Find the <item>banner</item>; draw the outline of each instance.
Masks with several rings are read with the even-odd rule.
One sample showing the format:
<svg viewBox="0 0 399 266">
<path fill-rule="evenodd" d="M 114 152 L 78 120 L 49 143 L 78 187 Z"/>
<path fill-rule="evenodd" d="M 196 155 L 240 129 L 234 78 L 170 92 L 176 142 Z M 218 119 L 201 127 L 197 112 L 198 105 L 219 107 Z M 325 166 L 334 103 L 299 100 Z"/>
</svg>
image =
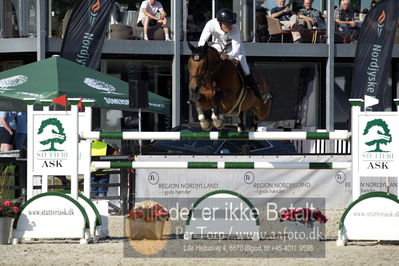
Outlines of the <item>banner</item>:
<svg viewBox="0 0 399 266">
<path fill-rule="evenodd" d="M 82 0 L 74 9 L 68 22 L 61 49 L 61 57 L 62 57 L 77 63 L 90 68 L 97 69 L 99 65 L 105 35 L 114 6 L 114 0 Z"/>
<path fill-rule="evenodd" d="M 153 169 L 136 169 L 136 198 L 178 198 L 197 199 L 210 192 L 220 190 L 228 190 L 237 192 L 246 197 L 251 198 L 325 198 L 327 209 L 344 209 L 351 201 L 351 188 L 352 175 L 350 170 L 336 170 L 330 169 L 326 170 L 284 169 L 184 169 L 157 169 L 155 165 Z M 317 162 L 337 161 L 344 162 L 351 162 L 351 155 L 338 155 L 333 158 L 329 155 L 297 156 L 195 156 L 195 161 L 239 161 L 246 162 L 250 161 L 261 162 L 304 162 L 308 161 Z M 186 156 L 138 156 L 135 161 L 192 161 L 194 157 Z"/>
<path fill-rule="evenodd" d="M 363 22 L 361 27 L 357 43 L 352 82 L 352 98 L 358 98 L 363 99 L 365 95 L 372 96 L 379 100 L 379 104 L 368 108 L 368 110 L 381 111 L 385 109 L 384 102 L 385 94 L 392 56 L 392 50 L 398 21 L 399 11 L 399 1 L 395 0 L 380 0 L 370 11 Z"/>
<path fill-rule="evenodd" d="M 135 193 L 136 199 L 166 198 L 181 199 L 186 199 L 185 203 L 189 204 L 208 193 L 220 190 L 230 190 L 252 199 L 258 198 L 262 199 L 291 198 L 295 205 L 295 199 L 314 198 L 325 198 L 325 209 L 345 209 L 352 201 L 352 173 L 350 169 L 345 170 L 331 169 L 312 170 L 298 169 L 207 169 L 157 169 L 155 165 L 153 169 L 136 169 Z M 351 155 L 332 155 L 314 154 L 316 155 L 280 156 L 195 156 L 195 161 L 241 161 L 246 162 L 250 161 L 265 162 L 326 162 L 330 161 L 343 162 L 351 162 Z M 361 178 L 361 194 L 372 192 L 388 192 L 396 195 L 398 183 L 396 177 L 368 177 Z M 135 161 L 193 161 L 193 156 L 138 156 Z"/>
</svg>

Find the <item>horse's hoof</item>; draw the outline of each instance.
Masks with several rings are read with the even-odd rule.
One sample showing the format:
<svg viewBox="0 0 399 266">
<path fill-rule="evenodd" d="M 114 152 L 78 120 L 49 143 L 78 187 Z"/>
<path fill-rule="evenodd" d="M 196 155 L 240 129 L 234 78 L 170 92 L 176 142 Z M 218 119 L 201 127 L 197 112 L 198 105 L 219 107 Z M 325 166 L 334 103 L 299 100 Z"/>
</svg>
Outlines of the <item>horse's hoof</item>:
<svg viewBox="0 0 399 266">
<path fill-rule="evenodd" d="M 211 123 L 207 121 L 201 121 L 200 124 L 202 129 L 206 131 L 209 131 L 211 128 Z"/>
<path fill-rule="evenodd" d="M 199 114 L 198 116 L 198 120 L 201 121 L 205 121 L 206 119 L 205 120 L 205 115 L 203 114 Z"/>
<path fill-rule="evenodd" d="M 214 113 L 212 113 L 211 119 L 214 121 L 219 120 L 223 120 L 224 118 L 222 114 L 218 114 L 220 115 L 218 116 Z"/>
<path fill-rule="evenodd" d="M 216 129 L 223 129 L 225 125 L 223 120 L 213 120 L 213 123 Z"/>
<path fill-rule="evenodd" d="M 239 132 L 243 132 L 243 128 L 241 127 L 237 127 L 237 131 Z"/>
</svg>

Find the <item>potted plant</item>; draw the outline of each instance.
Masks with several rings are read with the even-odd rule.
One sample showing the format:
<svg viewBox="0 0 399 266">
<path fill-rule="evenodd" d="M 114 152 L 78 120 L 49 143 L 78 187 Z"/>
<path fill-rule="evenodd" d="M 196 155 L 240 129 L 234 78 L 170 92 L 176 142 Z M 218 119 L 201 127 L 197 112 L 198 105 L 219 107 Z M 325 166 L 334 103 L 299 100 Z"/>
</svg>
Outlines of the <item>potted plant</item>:
<svg viewBox="0 0 399 266">
<path fill-rule="evenodd" d="M 306 239 L 313 240 L 319 240 L 324 238 L 324 230 L 322 230 L 322 225 L 326 223 L 328 220 L 325 215 L 323 215 L 321 211 L 317 210 L 312 210 L 308 208 L 299 208 L 295 209 L 286 209 L 280 213 L 280 222 L 288 221 L 289 223 L 287 227 L 289 231 L 289 236 L 294 236 L 293 240 L 297 240 L 301 239 L 294 237 L 300 235 L 305 235 Z"/>
<path fill-rule="evenodd" d="M 1 202 L 0 203 L 0 244 L 8 244 L 9 242 L 11 226 L 12 219 L 16 217 L 19 210 L 17 206 L 15 206 L 10 202 L 12 201 L 3 201 Z"/>
<path fill-rule="evenodd" d="M 326 223 L 328 220 L 325 215 L 322 214 L 321 211 L 312 211 L 311 209 L 307 208 L 298 208 L 296 209 L 287 209 L 280 213 L 280 221 L 291 221 L 298 222 L 303 224 L 307 224 L 311 225 L 315 222 L 324 223 Z"/>
<path fill-rule="evenodd" d="M 138 240 L 147 239 L 158 240 L 162 238 L 163 230 L 165 221 L 169 220 L 169 213 L 164 207 L 157 203 L 153 201 L 144 201 L 139 203 L 130 211 L 128 216 L 130 228 L 130 235 L 131 239 Z"/>
</svg>

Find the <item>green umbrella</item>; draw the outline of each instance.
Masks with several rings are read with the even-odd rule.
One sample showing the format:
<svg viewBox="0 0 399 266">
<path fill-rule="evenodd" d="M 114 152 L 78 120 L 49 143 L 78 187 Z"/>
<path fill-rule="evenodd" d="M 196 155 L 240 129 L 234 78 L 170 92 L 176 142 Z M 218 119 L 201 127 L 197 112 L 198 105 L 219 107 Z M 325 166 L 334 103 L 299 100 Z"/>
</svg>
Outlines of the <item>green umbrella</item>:
<svg viewBox="0 0 399 266">
<path fill-rule="evenodd" d="M 22 66 L 6 71 L 0 73 L 0 110 L 25 110 L 26 107 L 22 100 L 24 98 L 53 99 L 63 95 L 67 95 L 67 97 L 81 97 L 85 99 L 95 100 L 94 107 L 101 108 L 131 111 L 136 111 L 129 107 L 129 87 L 128 83 L 106 74 L 93 70 L 57 56 Z M 170 100 L 153 93 L 149 91 L 149 106 L 143 109 L 143 111 L 150 112 L 155 112 L 167 115 L 170 114 Z"/>
</svg>

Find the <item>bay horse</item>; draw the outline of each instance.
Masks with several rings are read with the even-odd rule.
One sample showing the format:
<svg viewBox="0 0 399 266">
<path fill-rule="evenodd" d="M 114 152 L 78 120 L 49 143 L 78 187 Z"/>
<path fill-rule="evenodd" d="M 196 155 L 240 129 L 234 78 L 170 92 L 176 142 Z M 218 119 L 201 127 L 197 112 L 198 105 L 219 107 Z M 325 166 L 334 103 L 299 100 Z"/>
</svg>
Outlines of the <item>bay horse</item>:
<svg viewBox="0 0 399 266">
<path fill-rule="evenodd" d="M 216 129 L 222 129 L 224 126 L 224 116 L 235 116 L 239 115 L 238 131 L 244 131 L 246 126 L 244 122 L 245 111 L 250 110 L 255 114 L 256 120 L 254 119 L 251 126 L 256 129 L 258 120 L 263 120 L 267 118 L 271 110 L 272 103 L 270 99 L 265 105 L 254 93 L 253 90 L 245 85 L 244 78 L 239 72 L 238 68 L 232 60 L 221 60 L 217 50 L 206 43 L 200 47 L 195 47 L 188 41 L 188 45 L 192 53 L 188 61 L 189 77 L 189 88 L 192 95 L 192 99 L 195 104 L 202 130 L 210 130 L 212 126 L 212 122 Z M 264 92 L 270 92 L 270 89 L 266 81 L 263 77 L 255 68 L 251 68 L 251 72 L 255 77 L 258 83 L 260 90 Z M 212 110 L 212 115 L 206 115 L 206 110 Z"/>
</svg>

